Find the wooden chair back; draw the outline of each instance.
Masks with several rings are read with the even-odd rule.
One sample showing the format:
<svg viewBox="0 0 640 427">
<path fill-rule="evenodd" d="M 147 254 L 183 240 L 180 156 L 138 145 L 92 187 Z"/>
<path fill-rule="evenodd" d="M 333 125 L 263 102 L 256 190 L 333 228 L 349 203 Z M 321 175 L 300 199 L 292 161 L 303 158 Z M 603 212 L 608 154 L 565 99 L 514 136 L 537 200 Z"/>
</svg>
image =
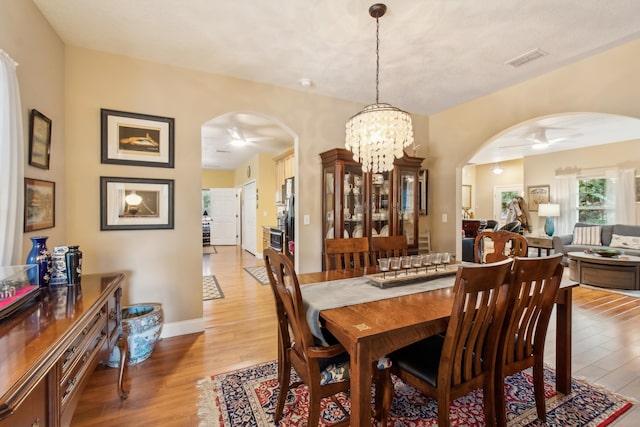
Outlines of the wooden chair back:
<svg viewBox="0 0 640 427">
<path fill-rule="evenodd" d="M 295 388 L 301 383 L 289 384 L 290 379 L 291 365 L 295 369 L 302 381 L 308 386 L 310 399 L 308 425 L 317 427 L 320 417 L 320 403 L 322 399 L 349 390 L 349 381 L 330 382 L 321 386 L 321 373 L 326 360 L 343 355 L 343 359 L 348 360 L 348 355 L 342 345 L 338 344 L 330 346 L 317 346 L 306 319 L 302 296 L 298 280 L 292 263 L 285 255 L 268 247 L 264 252 L 264 259 L 271 287 L 275 298 L 279 329 L 278 352 L 279 356 L 278 377 L 280 388 L 274 417 L 274 421 L 280 420 L 289 389 Z M 348 425 L 348 418 L 335 425 Z M 345 414 L 348 413 L 339 405 Z"/>
<path fill-rule="evenodd" d="M 487 231 L 479 233 L 476 237 L 474 247 L 474 262 L 479 263 L 490 263 L 499 261 L 516 256 L 522 257 L 526 257 L 528 252 L 528 244 L 526 238 L 520 234 L 502 230 L 497 231 Z M 487 241 L 491 241 L 493 245 L 493 251 L 487 251 Z"/>
<path fill-rule="evenodd" d="M 325 261 L 325 269 L 330 270 L 359 269 L 371 266 L 370 258 L 369 241 L 366 236 L 361 238 L 325 239 L 324 243 Z"/>
<path fill-rule="evenodd" d="M 401 349 L 399 357 L 392 354 L 393 368 L 402 380 L 438 401 L 438 425 L 442 427 L 449 426 L 449 408 L 452 401 L 478 388 L 483 387 L 484 406 L 486 425 L 490 426 L 495 424 L 495 364 L 499 340 L 505 314 L 510 273 L 512 260 L 506 260 L 497 263 L 459 267 L 455 280 L 453 308 L 444 339 L 438 335 L 408 347 L 404 353 Z M 439 355 L 439 359 L 434 359 L 434 355 Z"/>
<path fill-rule="evenodd" d="M 499 426 L 506 426 L 506 414 L 504 392 L 504 378 L 529 367 L 533 367 L 534 383 L 534 392 L 538 417 L 543 423 L 546 419 L 546 413 L 544 393 L 544 346 L 550 318 L 560 285 L 563 272 L 562 253 L 546 257 L 532 258 L 516 258 L 513 264 L 507 302 L 507 308 L 504 325 L 499 344 L 496 374 L 496 390 L 498 394 L 496 401 L 496 413 Z"/>
<path fill-rule="evenodd" d="M 376 265 L 378 258 L 385 258 L 407 256 L 408 250 L 408 243 L 405 235 L 399 236 L 370 237 L 371 263 L 372 265 Z"/>
</svg>

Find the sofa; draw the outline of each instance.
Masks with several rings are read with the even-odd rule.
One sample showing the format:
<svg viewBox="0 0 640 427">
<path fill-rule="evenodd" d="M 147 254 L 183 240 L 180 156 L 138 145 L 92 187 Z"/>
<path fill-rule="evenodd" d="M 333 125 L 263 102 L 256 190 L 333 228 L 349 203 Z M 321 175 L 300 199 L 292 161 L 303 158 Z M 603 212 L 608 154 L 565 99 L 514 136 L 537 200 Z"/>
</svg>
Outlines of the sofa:
<svg viewBox="0 0 640 427">
<path fill-rule="evenodd" d="M 553 236 L 553 248 L 555 253 L 562 253 L 565 255 L 564 259 L 566 264 L 566 256 L 568 252 L 577 252 L 597 248 L 616 248 L 624 251 L 625 255 L 629 255 L 640 256 L 640 225 L 625 225 L 621 224 L 605 225 L 598 225 L 582 223 L 576 223 L 572 234 Z"/>
</svg>

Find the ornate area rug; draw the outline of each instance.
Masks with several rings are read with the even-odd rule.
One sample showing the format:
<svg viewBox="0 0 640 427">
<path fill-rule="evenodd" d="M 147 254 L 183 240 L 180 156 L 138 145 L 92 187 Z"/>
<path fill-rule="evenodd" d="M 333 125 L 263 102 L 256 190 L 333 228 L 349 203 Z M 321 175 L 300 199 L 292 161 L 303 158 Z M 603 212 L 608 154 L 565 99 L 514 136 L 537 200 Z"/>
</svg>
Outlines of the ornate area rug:
<svg viewBox="0 0 640 427">
<path fill-rule="evenodd" d="M 201 418 L 201 426 L 244 426 L 274 426 L 273 417 L 279 388 L 277 378 L 277 362 L 273 361 L 199 380 L 198 387 L 201 391 L 198 414 Z M 568 397 L 555 392 L 555 370 L 545 369 L 547 420 L 546 426 L 605 426 L 632 407 L 631 400 L 613 393 L 603 388 L 574 379 L 572 383 L 573 392 Z M 424 427 L 437 425 L 437 405 L 435 401 L 423 395 L 412 387 L 401 382 L 393 376 L 395 394 L 388 425 L 398 427 L 403 426 Z M 525 371 L 507 378 L 506 386 L 509 426 L 535 426 L 546 425 L 537 422 L 531 372 Z M 451 407 L 450 417 L 452 426 L 484 426 L 482 391 L 477 390 L 468 395 L 454 401 Z M 305 426 L 308 413 L 308 396 L 306 386 L 302 386 L 289 394 L 280 426 Z M 322 406 L 321 425 L 330 425 L 342 418 L 342 413 L 330 399 L 324 399 Z M 343 395 L 340 399 L 345 408 L 349 408 L 348 395 Z M 294 370 L 291 381 L 298 380 Z"/>
<path fill-rule="evenodd" d="M 246 271 L 254 278 L 263 285 L 269 285 L 269 280 L 267 275 L 266 266 L 254 266 L 252 267 L 244 267 L 245 272 Z"/>
<path fill-rule="evenodd" d="M 212 246 L 203 246 L 203 254 L 217 254 L 217 251 L 215 247 L 215 246 L 210 245 Z"/>
<path fill-rule="evenodd" d="M 203 276 L 203 302 L 208 300 L 224 298 L 224 295 L 219 285 L 215 276 Z"/>
</svg>

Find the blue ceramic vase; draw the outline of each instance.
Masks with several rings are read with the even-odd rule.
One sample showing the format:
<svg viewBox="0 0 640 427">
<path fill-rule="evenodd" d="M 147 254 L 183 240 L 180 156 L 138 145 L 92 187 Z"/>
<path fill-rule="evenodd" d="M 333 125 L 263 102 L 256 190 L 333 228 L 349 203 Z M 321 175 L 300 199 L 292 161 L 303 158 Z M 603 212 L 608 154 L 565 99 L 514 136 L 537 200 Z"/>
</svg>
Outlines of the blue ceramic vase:
<svg viewBox="0 0 640 427">
<path fill-rule="evenodd" d="M 48 236 L 39 236 L 31 238 L 33 246 L 26 258 L 26 264 L 34 264 L 38 266 L 37 271 L 29 272 L 29 280 L 32 285 L 37 285 L 43 287 L 48 285 L 51 275 L 52 269 L 51 254 L 48 250 L 46 243 Z"/>
</svg>

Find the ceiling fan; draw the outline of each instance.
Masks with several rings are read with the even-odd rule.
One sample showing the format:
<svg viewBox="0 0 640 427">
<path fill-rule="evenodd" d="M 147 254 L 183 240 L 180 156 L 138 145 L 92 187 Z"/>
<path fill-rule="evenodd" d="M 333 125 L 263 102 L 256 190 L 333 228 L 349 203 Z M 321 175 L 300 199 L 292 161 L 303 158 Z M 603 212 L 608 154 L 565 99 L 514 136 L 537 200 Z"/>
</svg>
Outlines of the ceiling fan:
<svg viewBox="0 0 640 427">
<path fill-rule="evenodd" d="M 268 140 L 272 140 L 273 138 L 269 136 L 257 135 L 251 136 L 247 136 L 242 128 L 235 127 L 227 128 L 227 131 L 231 137 L 231 141 L 229 143 L 232 145 L 237 146 L 256 145 L 257 142 Z"/>
<path fill-rule="evenodd" d="M 547 148 L 550 145 L 562 142 L 569 142 L 573 139 L 582 135 L 581 133 L 576 133 L 550 138 L 547 134 L 547 130 L 569 130 L 566 128 L 536 127 L 527 133 L 523 138 L 524 140 L 529 141 L 525 144 L 512 144 L 500 147 L 501 148 L 513 148 L 517 147 L 528 146 L 535 150 Z"/>
</svg>

